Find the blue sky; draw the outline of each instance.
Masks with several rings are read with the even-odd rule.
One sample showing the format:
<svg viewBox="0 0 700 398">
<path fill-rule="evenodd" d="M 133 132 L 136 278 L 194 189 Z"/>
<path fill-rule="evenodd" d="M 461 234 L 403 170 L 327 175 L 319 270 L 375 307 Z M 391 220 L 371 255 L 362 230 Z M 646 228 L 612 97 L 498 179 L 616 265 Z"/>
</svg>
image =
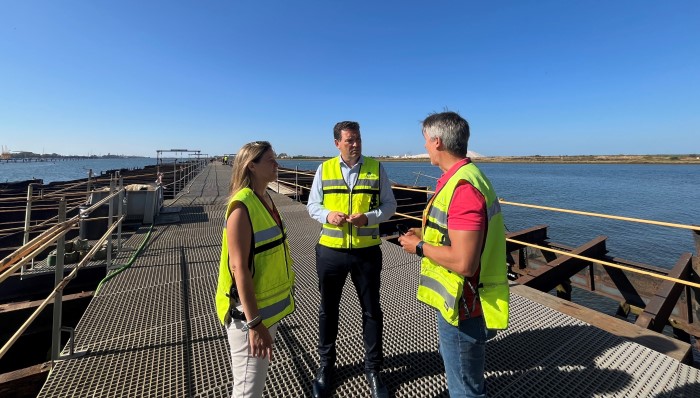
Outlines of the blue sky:
<svg viewBox="0 0 700 398">
<path fill-rule="evenodd" d="M 154 156 L 157 149 L 194 148 L 210 155 L 235 152 L 247 141 L 269 139 L 277 151 L 293 155 L 336 155 L 331 128 L 339 120 L 360 121 L 366 155 L 423 154 L 420 121 L 432 111 L 457 110 L 472 124 L 471 150 L 487 155 L 674 154 L 700 152 L 700 1 L 350 1 L 110 1 L 4 0 L 0 2 L 0 143 L 14 150 L 81 155 L 114 153 Z"/>
</svg>

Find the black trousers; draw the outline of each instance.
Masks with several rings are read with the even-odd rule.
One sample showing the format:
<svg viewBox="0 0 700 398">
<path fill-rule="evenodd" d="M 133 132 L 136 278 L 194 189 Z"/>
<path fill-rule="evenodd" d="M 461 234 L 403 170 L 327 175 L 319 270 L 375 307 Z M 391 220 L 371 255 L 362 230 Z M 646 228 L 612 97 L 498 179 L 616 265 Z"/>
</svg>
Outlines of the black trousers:
<svg viewBox="0 0 700 398">
<path fill-rule="evenodd" d="M 362 320 L 366 370 L 380 370 L 383 363 L 382 335 L 383 327 L 383 314 L 380 307 L 380 275 L 382 267 L 382 253 L 379 246 L 359 249 L 334 249 L 316 244 L 316 263 L 321 301 L 319 309 L 319 339 L 318 350 L 321 366 L 334 366 L 337 354 L 336 349 L 336 341 L 338 332 L 340 303 L 343 287 L 349 273 L 353 282 L 362 310 Z"/>
</svg>

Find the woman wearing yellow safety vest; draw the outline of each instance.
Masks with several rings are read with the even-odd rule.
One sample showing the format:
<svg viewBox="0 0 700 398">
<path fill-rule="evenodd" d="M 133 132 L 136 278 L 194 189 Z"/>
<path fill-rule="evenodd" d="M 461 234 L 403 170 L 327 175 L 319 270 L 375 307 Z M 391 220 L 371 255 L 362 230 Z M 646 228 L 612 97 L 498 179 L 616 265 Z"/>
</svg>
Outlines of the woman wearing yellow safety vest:
<svg viewBox="0 0 700 398">
<path fill-rule="evenodd" d="M 234 158 L 230 190 L 231 195 L 226 212 L 226 227 L 223 234 L 216 303 L 218 317 L 226 328 L 231 353 L 234 382 L 233 397 L 262 397 L 269 363 L 273 358 L 273 343 L 278 325 L 280 320 L 295 310 L 292 290 L 295 275 L 286 237 L 286 230 L 279 213 L 266 190 L 268 183 L 276 180 L 278 165 L 270 143 L 262 141 L 245 144 Z"/>
<path fill-rule="evenodd" d="M 469 124 L 454 111 L 431 115 L 423 121 L 423 134 L 432 165 L 437 165 L 444 173 L 437 182 L 436 191 L 424 211 L 422 229 L 414 228 L 398 239 L 406 252 L 415 253 L 421 257 L 421 270 L 417 299 L 436 309 L 440 350 L 445 366 L 448 389 L 451 397 L 486 397 L 486 387 L 484 373 L 485 343 L 499 329 L 505 329 L 508 324 L 509 292 L 507 277 L 504 225 L 499 203 L 492 186 L 486 177 L 466 155 L 469 136 Z"/>
</svg>

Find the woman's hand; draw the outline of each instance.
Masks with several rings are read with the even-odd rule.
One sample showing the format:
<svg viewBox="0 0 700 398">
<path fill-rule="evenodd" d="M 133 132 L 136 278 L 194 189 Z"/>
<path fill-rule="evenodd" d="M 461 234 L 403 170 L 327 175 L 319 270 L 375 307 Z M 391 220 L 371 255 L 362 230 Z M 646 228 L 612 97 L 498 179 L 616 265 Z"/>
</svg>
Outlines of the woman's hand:
<svg viewBox="0 0 700 398">
<path fill-rule="evenodd" d="M 268 328 L 261 322 L 254 328 L 253 328 L 248 331 L 249 335 L 250 354 L 252 357 L 267 358 L 272 362 L 273 356 L 273 341 Z"/>
</svg>

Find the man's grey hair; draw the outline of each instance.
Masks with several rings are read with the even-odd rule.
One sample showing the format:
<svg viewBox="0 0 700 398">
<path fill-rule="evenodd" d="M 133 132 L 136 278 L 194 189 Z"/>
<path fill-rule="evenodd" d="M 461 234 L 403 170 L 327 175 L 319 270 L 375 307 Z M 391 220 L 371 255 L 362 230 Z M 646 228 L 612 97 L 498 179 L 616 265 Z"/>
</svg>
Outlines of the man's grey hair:
<svg viewBox="0 0 700 398">
<path fill-rule="evenodd" d="M 440 137 L 446 150 L 451 153 L 458 156 L 466 156 L 470 131 L 468 122 L 456 112 L 446 111 L 446 112 L 430 114 L 422 123 L 423 132 L 431 139 Z"/>
</svg>

